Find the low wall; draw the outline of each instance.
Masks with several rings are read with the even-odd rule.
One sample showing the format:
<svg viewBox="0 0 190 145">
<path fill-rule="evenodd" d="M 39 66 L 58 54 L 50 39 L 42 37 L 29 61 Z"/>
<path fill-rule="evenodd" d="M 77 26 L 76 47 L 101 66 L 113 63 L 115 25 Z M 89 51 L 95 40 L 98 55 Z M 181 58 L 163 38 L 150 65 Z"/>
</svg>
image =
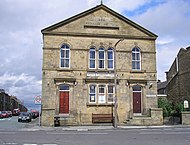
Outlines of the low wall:
<svg viewBox="0 0 190 145">
<path fill-rule="evenodd" d="M 184 112 L 181 113 L 182 125 L 190 125 L 190 112 L 186 112 L 188 111 Z"/>
<path fill-rule="evenodd" d="M 161 108 L 151 108 L 150 112 L 151 110 L 151 116 L 152 120 L 151 125 L 163 125 L 163 109 Z"/>
</svg>

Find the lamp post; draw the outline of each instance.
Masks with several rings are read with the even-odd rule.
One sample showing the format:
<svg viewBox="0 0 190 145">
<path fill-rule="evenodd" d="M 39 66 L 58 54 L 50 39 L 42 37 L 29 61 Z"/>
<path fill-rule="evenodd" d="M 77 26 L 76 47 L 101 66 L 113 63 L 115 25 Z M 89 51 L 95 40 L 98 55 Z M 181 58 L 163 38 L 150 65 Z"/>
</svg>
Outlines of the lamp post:
<svg viewBox="0 0 190 145">
<path fill-rule="evenodd" d="M 117 128 L 117 119 L 118 121 L 117 114 L 117 78 L 116 63 L 116 47 L 119 43 L 120 42 L 124 40 L 125 39 L 120 39 L 115 43 L 114 48 L 114 81 L 115 91 L 114 106 L 114 128 Z"/>
</svg>

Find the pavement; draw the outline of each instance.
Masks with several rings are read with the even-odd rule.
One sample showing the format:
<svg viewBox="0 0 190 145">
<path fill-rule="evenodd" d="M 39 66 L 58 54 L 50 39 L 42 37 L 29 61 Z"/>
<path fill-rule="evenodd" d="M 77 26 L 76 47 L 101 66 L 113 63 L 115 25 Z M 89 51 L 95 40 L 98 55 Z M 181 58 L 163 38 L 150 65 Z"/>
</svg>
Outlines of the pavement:
<svg viewBox="0 0 190 145">
<path fill-rule="evenodd" d="M 53 127 L 37 126 L 32 126 L 25 128 L 19 129 L 22 131 L 43 131 L 41 130 L 46 131 L 84 131 L 101 130 L 120 130 L 127 129 L 125 130 L 129 129 L 127 130 L 134 129 L 158 129 L 175 128 L 190 128 L 190 125 L 170 125 L 154 126 L 119 126 L 116 128 L 114 128 L 113 126 L 101 125 L 93 126 L 95 125 L 91 126 L 69 126 Z"/>
<path fill-rule="evenodd" d="M 136 129 L 156 129 L 177 128 L 190 128 L 190 125 L 183 125 L 179 124 L 175 125 L 170 125 L 152 126 L 133 126 L 125 125 L 119 126 L 116 128 L 115 128 L 111 125 L 105 124 L 91 125 L 71 126 L 67 126 L 53 127 L 39 126 L 39 122 L 37 118 L 36 120 L 32 121 L 32 123 L 25 126 L 26 127 L 19 130 L 24 131 L 83 131 L 100 130 L 120 130 L 127 129 L 125 130 Z"/>
</svg>

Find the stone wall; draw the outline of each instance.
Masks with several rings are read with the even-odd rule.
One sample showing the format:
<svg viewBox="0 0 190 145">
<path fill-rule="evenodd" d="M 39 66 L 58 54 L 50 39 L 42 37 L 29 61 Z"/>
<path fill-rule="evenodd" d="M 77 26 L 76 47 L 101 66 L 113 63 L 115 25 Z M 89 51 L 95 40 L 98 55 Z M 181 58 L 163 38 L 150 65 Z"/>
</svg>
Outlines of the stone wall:
<svg viewBox="0 0 190 145">
<path fill-rule="evenodd" d="M 61 124 L 85 124 L 92 124 L 92 113 L 113 113 L 113 103 L 99 104 L 100 103 L 89 104 L 89 84 L 109 84 L 114 85 L 114 71 L 107 68 L 103 69 L 89 69 L 89 51 L 90 47 L 94 47 L 96 50 L 96 55 L 98 56 L 98 50 L 101 46 L 105 49 L 106 55 L 109 48 L 114 48 L 119 39 L 124 38 L 124 40 L 119 43 L 116 48 L 116 60 L 117 79 L 118 117 L 118 121 L 121 125 L 130 115 L 133 110 L 133 96 L 132 87 L 139 84 L 142 88 L 142 97 L 141 95 L 142 102 L 141 109 L 143 115 L 150 108 L 157 108 L 157 87 L 156 78 L 157 74 L 156 67 L 156 53 L 155 40 L 157 36 L 132 22 L 127 20 L 102 6 L 103 8 L 88 14 L 84 13 L 78 18 L 73 17 L 67 22 L 63 22 L 49 28 L 43 32 L 43 59 L 42 92 L 42 101 L 43 105 L 42 110 L 42 125 L 52 125 L 52 118 L 55 116 L 60 116 Z M 65 84 L 69 85 L 69 113 L 66 117 L 59 113 L 59 84 Z M 70 48 L 70 68 L 60 68 L 60 48 L 63 44 L 67 44 Z M 139 47 L 141 54 L 141 70 L 132 70 L 132 49 L 135 47 Z M 107 66 L 107 54 L 105 58 L 105 66 Z M 98 57 L 96 59 L 96 66 L 98 66 Z M 108 26 L 105 27 L 105 21 Z M 91 72 L 92 76 L 88 76 Z M 92 24 L 95 25 L 92 29 Z"/>
<path fill-rule="evenodd" d="M 188 47 L 187 49 L 181 48 L 167 75 L 167 82 L 168 80 L 167 91 L 168 94 L 167 98 L 175 104 L 181 102 L 181 103 L 185 100 L 186 100 L 190 101 L 190 86 L 189 88 L 190 80 L 190 66 L 189 68 L 190 62 L 190 50 Z"/>
<path fill-rule="evenodd" d="M 183 112 L 181 113 L 182 125 L 190 125 L 190 112 Z"/>
</svg>

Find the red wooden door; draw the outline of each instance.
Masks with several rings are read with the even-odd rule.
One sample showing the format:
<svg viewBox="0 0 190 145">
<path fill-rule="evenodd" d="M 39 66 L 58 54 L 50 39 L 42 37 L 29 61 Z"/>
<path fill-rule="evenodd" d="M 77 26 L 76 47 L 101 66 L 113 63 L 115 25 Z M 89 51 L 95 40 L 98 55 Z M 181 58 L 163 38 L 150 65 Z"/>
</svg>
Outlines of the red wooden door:
<svg viewBox="0 0 190 145">
<path fill-rule="evenodd" d="M 59 109 L 59 113 L 66 114 L 70 113 L 69 112 L 69 92 L 60 92 L 60 96 Z"/>
<path fill-rule="evenodd" d="M 141 92 L 133 92 L 133 113 L 141 113 Z"/>
</svg>

